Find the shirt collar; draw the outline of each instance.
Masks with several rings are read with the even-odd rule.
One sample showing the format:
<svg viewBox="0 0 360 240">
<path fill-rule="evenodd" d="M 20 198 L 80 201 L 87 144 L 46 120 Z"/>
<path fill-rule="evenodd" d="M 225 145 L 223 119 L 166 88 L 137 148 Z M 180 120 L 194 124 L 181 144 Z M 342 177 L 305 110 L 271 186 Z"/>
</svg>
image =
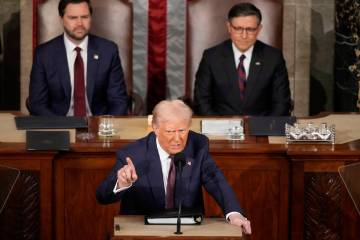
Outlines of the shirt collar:
<svg viewBox="0 0 360 240">
<path fill-rule="evenodd" d="M 239 57 L 244 54 L 246 58 L 244 59 L 251 59 L 252 54 L 254 47 L 254 45 L 251 46 L 247 51 L 243 52 L 242 52 L 236 47 L 234 43 L 232 43 L 232 48 L 234 53 L 235 59 L 239 60 L 237 59 L 241 58 Z"/>
<path fill-rule="evenodd" d="M 88 44 L 88 34 L 79 45 L 75 45 L 72 41 L 71 42 L 65 32 L 64 34 L 64 41 L 65 47 L 67 52 L 73 52 L 75 48 L 75 47 L 79 47 L 84 51 L 82 52 L 87 52 Z"/>
</svg>

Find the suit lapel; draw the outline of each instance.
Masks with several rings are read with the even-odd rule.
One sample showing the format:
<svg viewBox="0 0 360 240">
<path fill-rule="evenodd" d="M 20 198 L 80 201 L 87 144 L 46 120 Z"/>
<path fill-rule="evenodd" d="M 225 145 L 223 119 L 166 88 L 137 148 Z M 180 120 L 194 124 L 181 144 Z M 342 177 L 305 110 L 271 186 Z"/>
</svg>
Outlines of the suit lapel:
<svg viewBox="0 0 360 240">
<path fill-rule="evenodd" d="M 66 52 L 63 35 L 60 35 L 56 41 L 56 53 L 57 51 L 56 56 L 58 56 L 55 61 L 56 63 L 56 68 L 58 72 L 58 77 L 60 82 L 63 87 L 65 95 L 68 100 L 70 104 L 71 94 L 70 71 L 69 70 Z"/>
<path fill-rule="evenodd" d="M 154 201 L 159 203 L 160 204 L 159 209 L 163 208 L 165 205 L 165 194 L 161 164 L 160 159 L 156 145 L 156 138 L 154 133 L 150 136 L 149 145 L 149 150 L 147 153 L 147 160 L 149 163 L 149 171 L 147 175 L 149 185 L 153 194 L 154 199 L 158 199 L 158 201 Z"/>
<path fill-rule="evenodd" d="M 192 170 L 193 161 L 194 161 L 193 157 L 194 153 L 194 148 L 193 150 L 194 143 L 192 142 L 191 133 L 190 131 L 188 138 L 186 146 L 184 150 L 184 153 L 186 157 L 186 163 L 184 167 L 183 168 L 182 177 L 185 179 L 190 179 L 191 174 Z M 185 184 L 186 186 L 189 182 Z"/>
<path fill-rule="evenodd" d="M 225 43 L 224 47 L 223 62 L 223 70 L 224 68 L 227 75 L 227 84 L 228 82 L 230 92 L 227 96 L 228 99 L 229 97 L 229 102 L 234 103 L 239 103 L 241 102 L 240 97 L 240 91 L 238 83 L 238 75 L 237 70 L 235 65 L 234 54 L 232 48 L 232 44 L 230 40 L 229 40 Z"/>
<path fill-rule="evenodd" d="M 194 152 L 193 145 L 191 137 L 191 133 L 190 132 L 187 142 L 185 149 L 184 148 L 184 153 L 186 157 L 186 162 L 184 167 L 183 167 L 181 179 L 182 183 L 182 189 L 183 191 L 177 187 L 176 186 L 175 203 L 175 207 L 177 207 L 179 203 L 179 196 L 182 196 L 183 200 L 186 194 L 189 193 L 190 184 L 191 180 L 193 165 L 194 157 L 193 159 Z"/>
<path fill-rule="evenodd" d="M 87 96 L 90 109 L 91 108 L 94 89 L 96 76 L 97 74 L 98 64 L 101 59 L 101 57 L 98 50 L 98 47 L 93 36 L 89 35 L 88 49 L 87 58 L 87 83 L 86 81 Z"/>
<path fill-rule="evenodd" d="M 251 98 L 252 93 L 255 91 L 258 80 L 259 82 L 259 78 L 262 68 L 262 64 L 263 55 L 261 50 L 261 46 L 259 46 L 259 42 L 257 41 L 254 46 L 252 57 L 249 70 L 249 75 L 247 79 L 245 95 L 244 106 Z"/>
</svg>

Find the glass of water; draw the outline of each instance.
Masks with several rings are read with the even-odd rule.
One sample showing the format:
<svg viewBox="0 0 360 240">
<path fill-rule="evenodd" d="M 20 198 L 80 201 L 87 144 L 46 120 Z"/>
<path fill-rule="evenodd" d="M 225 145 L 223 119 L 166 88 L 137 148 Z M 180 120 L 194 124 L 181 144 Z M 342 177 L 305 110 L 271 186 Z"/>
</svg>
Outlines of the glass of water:
<svg viewBox="0 0 360 240">
<path fill-rule="evenodd" d="M 114 121 L 114 117 L 111 115 L 103 115 L 105 116 L 100 116 L 98 128 L 98 132 L 99 136 L 103 136 L 107 137 L 114 136 L 115 134 Z"/>
<path fill-rule="evenodd" d="M 244 140 L 244 136 L 243 127 L 241 126 L 233 126 L 232 128 L 228 129 L 228 138 L 231 140 Z"/>
</svg>

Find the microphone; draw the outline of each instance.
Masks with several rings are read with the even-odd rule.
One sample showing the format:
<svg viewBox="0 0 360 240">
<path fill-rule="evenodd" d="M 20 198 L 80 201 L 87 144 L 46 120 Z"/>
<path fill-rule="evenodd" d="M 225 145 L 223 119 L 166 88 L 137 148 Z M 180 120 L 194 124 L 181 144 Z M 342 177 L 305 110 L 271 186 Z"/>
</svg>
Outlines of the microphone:
<svg viewBox="0 0 360 240">
<path fill-rule="evenodd" d="M 186 163 L 186 159 L 184 154 L 183 152 L 179 152 L 174 155 L 174 163 L 178 171 L 182 172 L 182 168 L 184 167 Z"/>
<path fill-rule="evenodd" d="M 177 220 L 177 228 L 176 232 L 173 233 L 175 234 L 182 234 L 181 229 L 181 216 L 182 198 L 182 183 L 181 178 L 182 174 L 182 170 L 186 163 L 186 159 L 184 154 L 183 152 L 179 152 L 174 155 L 174 162 L 176 169 L 177 172 L 179 173 L 178 184 L 180 191 L 179 202 L 179 206 Z"/>
</svg>

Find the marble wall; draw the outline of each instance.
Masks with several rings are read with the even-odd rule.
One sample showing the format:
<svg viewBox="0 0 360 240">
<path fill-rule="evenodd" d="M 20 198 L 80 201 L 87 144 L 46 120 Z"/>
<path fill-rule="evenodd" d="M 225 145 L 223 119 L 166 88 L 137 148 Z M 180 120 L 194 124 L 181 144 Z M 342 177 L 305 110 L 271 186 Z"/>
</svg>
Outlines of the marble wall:
<svg viewBox="0 0 360 240">
<path fill-rule="evenodd" d="M 284 0 L 284 17 L 283 48 L 288 67 L 291 85 L 292 95 L 295 105 L 293 114 L 297 116 L 306 116 L 316 114 L 320 112 L 333 110 L 333 69 L 334 47 L 334 10 L 335 0 Z"/>
<path fill-rule="evenodd" d="M 336 3 L 336 33 L 335 56 L 335 110 L 340 111 L 359 111 L 360 107 L 360 90 L 359 88 L 360 82 L 360 17 L 359 12 L 360 4 L 359 0 L 338 0 Z"/>
<path fill-rule="evenodd" d="M 25 103 L 26 103 L 26 98 L 28 97 L 29 79 L 32 63 L 32 32 L 32 10 L 32 1 L 26 0 L 20 0 L 21 6 L 20 16 L 21 36 L 20 42 L 21 52 L 21 69 L 20 73 L 21 79 L 21 111 L 24 113 L 28 113 Z"/>
<path fill-rule="evenodd" d="M 311 10 L 311 0 L 284 0 L 283 38 L 283 49 L 288 68 L 292 97 L 294 101 L 294 108 L 293 115 L 300 116 L 307 116 L 309 111 L 309 84 L 310 50 Z"/>
</svg>

